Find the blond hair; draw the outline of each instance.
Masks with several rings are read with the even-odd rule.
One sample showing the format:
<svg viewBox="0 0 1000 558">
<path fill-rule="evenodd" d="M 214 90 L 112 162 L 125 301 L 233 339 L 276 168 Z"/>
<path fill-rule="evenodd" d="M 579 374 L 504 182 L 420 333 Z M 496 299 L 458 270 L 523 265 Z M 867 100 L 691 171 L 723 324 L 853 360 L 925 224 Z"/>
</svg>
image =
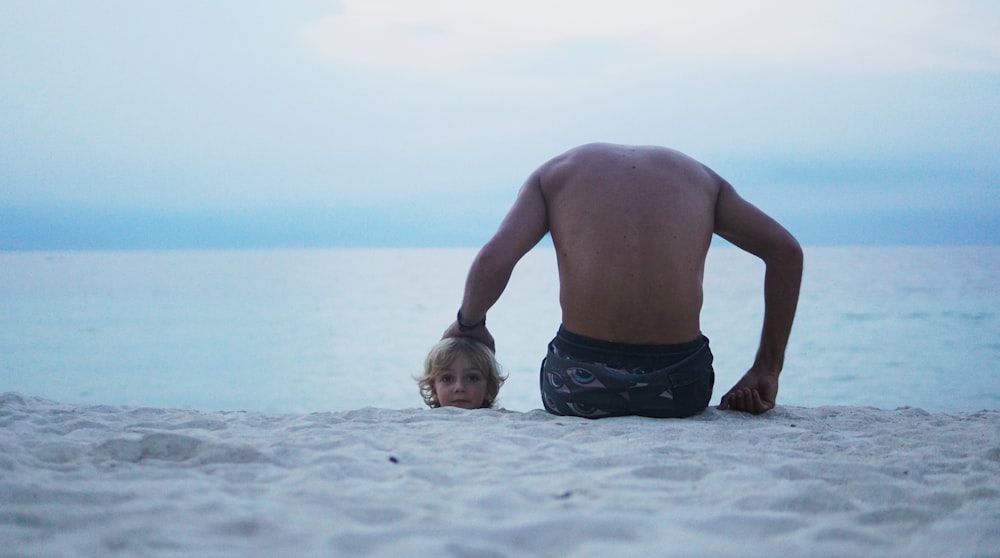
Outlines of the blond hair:
<svg viewBox="0 0 1000 558">
<path fill-rule="evenodd" d="M 463 354 L 471 360 L 473 365 L 483 373 L 486 381 L 486 392 L 481 408 L 492 408 L 495 404 L 498 393 L 506 378 L 502 373 L 499 364 L 491 350 L 481 342 L 466 337 L 445 338 L 432 347 L 425 360 L 423 375 L 416 378 L 422 398 L 427 405 L 432 408 L 441 407 L 434 391 L 434 383 L 443 370 L 451 365 L 459 354 Z"/>
</svg>

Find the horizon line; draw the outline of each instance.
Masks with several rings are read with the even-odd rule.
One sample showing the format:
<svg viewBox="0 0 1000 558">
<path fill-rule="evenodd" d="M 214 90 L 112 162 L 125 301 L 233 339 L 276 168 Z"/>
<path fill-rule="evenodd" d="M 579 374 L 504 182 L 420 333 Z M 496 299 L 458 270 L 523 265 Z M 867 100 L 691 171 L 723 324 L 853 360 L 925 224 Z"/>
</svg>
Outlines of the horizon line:
<svg viewBox="0 0 1000 558">
<path fill-rule="evenodd" d="M 492 236 L 503 217 L 504 208 L 478 208 L 477 212 L 451 211 L 415 211 L 409 208 L 384 208 L 377 211 L 359 212 L 348 209 L 321 210 L 317 209 L 199 210 L 138 210 L 26 208 L 0 207 L 0 251 L 177 250 L 227 250 L 340 248 L 459 248 L 480 246 Z M 1000 246 L 1000 216 L 988 209 L 957 211 L 897 211 L 833 212 L 824 214 L 790 213 L 774 216 L 805 246 Z"/>
</svg>

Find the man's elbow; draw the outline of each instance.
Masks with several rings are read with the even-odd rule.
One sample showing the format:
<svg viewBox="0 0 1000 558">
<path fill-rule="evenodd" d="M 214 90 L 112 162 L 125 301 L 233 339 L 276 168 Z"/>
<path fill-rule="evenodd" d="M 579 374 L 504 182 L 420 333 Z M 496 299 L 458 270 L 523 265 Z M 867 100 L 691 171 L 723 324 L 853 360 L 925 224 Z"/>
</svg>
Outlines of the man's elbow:
<svg viewBox="0 0 1000 558">
<path fill-rule="evenodd" d="M 474 261 L 474 266 L 479 272 L 491 275 L 499 273 L 512 266 L 510 252 L 494 239 L 485 244 L 478 253 Z"/>
<path fill-rule="evenodd" d="M 775 265 L 792 269 L 802 267 L 804 257 L 802 248 L 793 235 L 786 230 L 781 229 L 770 236 L 767 241 L 761 244 L 756 254 L 768 265 Z"/>
<path fill-rule="evenodd" d="M 765 258 L 768 263 L 774 262 L 800 275 L 802 271 L 804 259 L 804 254 L 800 244 L 791 234 L 786 231 L 782 238 L 775 242 L 772 248 L 770 258 Z"/>
</svg>

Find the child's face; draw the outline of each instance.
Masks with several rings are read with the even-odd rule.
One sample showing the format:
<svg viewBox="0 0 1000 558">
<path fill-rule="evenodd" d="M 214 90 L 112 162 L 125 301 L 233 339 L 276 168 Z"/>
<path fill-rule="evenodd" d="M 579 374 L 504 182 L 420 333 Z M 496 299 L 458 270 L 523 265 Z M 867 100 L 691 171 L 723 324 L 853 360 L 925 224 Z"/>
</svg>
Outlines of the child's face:
<svg viewBox="0 0 1000 558">
<path fill-rule="evenodd" d="M 486 396 L 487 383 L 484 373 L 478 369 L 466 355 L 458 354 L 450 365 L 442 369 L 435 379 L 433 386 L 440 407 L 453 406 L 468 409 L 480 409 Z"/>
</svg>

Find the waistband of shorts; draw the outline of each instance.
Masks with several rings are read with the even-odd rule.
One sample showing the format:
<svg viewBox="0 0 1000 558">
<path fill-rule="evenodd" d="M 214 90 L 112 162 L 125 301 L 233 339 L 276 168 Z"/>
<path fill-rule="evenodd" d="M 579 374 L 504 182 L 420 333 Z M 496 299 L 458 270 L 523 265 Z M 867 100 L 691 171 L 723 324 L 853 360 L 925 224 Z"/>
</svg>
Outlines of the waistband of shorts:
<svg viewBox="0 0 1000 558">
<path fill-rule="evenodd" d="M 606 341 L 589 337 L 572 332 L 561 325 L 553 342 L 554 347 L 580 358 L 603 358 L 610 355 L 633 358 L 675 357 L 693 353 L 708 343 L 708 338 L 701 334 L 693 340 L 686 342 L 674 344 L 636 344 Z"/>
</svg>

